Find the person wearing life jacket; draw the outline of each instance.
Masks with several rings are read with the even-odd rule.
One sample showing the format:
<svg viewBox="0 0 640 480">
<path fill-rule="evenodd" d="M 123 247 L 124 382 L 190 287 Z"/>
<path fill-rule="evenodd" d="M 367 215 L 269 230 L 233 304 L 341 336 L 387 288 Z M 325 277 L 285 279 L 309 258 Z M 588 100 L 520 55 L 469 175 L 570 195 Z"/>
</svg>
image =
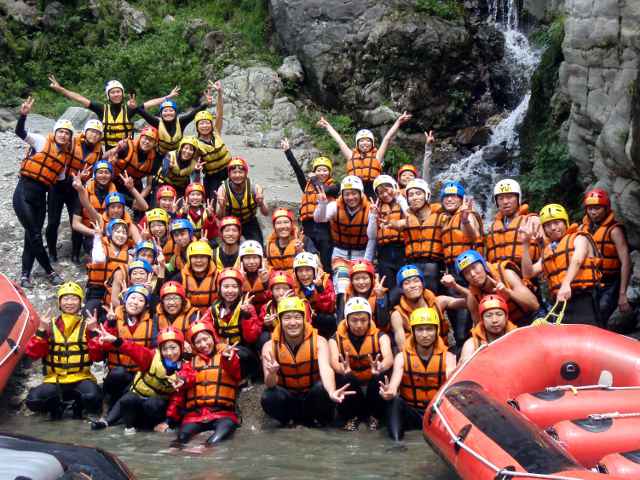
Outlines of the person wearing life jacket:
<svg viewBox="0 0 640 480">
<path fill-rule="evenodd" d="M 567 302 L 562 323 L 600 324 L 599 293 L 599 286 L 602 276 L 602 257 L 591 234 L 584 231 L 580 231 L 577 224 L 570 224 L 568 215 L 564 207 L 558 204 L 547 204 L 540 212 L 540 219 L 546 239 L 541 259 L 534 263 L 528 254 L 528 248 L 531 242 L 540 242 L 537 232 L 529 226 L 521 227 L 520 232 L 523 249 L 522 272 L 526 278 L 544 275 L 551 298 L 557 302 Z"/>
<path fill-rule="evenodd" d="M 167 212 L 173 220 L 175 217 L 177 206 L 177 193 L 175 188 L 171 185 L 164 184 L 159 186 L 156 190 L 155 195 L 155 203 L 157 207 L 161 208 Z"/>
<path fill-rule="evenodd" d="M 303 234 L 298 229 L 294 222 L 293 212 L 285 208 L 276 208 L 272 214 L 273 231 L 268 238 L 266 246 L 266 259 L 269 267 L 273 269 L 292 271 L 294 257 L 299 253 L 306 251 L 317 253 L 312 243 L 307 241 Z"/>
<path fill-rule="evenodd" d="M 344 311 L 344 318 L 339 324 L 335 335 L 329 340 L 330 362 L 336 376 L 336 382 L 339 387 L 348 384 L 355 394 L 348 396 L 337 407 L 339 416 L 345 420 L 344 430 L 349 431 L 357 431 L 361 421 L 367 422 L 369 431 L 377 430 L 384 411 L 384 404 L 379 394 L 379 382 L 384 379 L 384 375 L 393 365 L 393 355 L 389 336 L 378 330 L 373 321 L 371 307 L 367 299 L 352 296 L 347 302 Z"/>
<path fill-rule="evenodd" d="M 219 228 L 220 236 L 220 241 L 213 253 L 214 257 L 214 261 L 218 270 L 225 268 L 239 267 L 239 251 L 242 232 L 242 225 L 239 219 L 235 217 L 228 216 L 221 219 Z"/>
<path fill-rule="evenodd" d="M 281 147 L 284 151 L 286 157 L 294 172 L 302 193 L 300 204 L 299 217 L 305 237 L 310 239 L 314 243 L 315 250 L 319 252 L 324 271 L 331 271 L 331 242 L 329 226 L 329 222 L 316 222 L 313 217 L 318 201 L 317 196 L 321 189 L 330 201 L 335 200 L 339 195 L 340 186 L 332 179 L 333 164 L 330 158 L 322 156 L 314 158 L 311 165 L 311 171 L 306 177 L 286 138 L 281 141 Z"/>
<path fill-rule="evenodd" d="M 139 258 L 135 258 L 128 263 L 126 270 L 125 268 L 118 269 L 114 272 L 112 281 L 108 282 L 104 303 L 107 305 L 111 304 L 114 309 L 121 304 L 121 295 L 129 287 L 135 285 L 140 285 L 145 287 L 149 292 L 149 303 L 152 309 L 157 304 L 156 291 L 158 287 L 158 283 L 152 264 L 145 259 Z"/>
<path fill-rule="evenodd" d="M 308 301 L 313 311 L 312 324 L 324 338 L 330 338 L 336 330 L 337 324 L 335 313 L 336 295 L 333 285 L 329 275 L 321 270 L 318 264 L 318 256 L 307 252 L 302 252 L 294 257 L 294 289 L 297 296 Z"/>
<path fill-rule="evenodd" d="M 362 129 L 358 131 L 355 138 L 356 146 L 353 150 L 349 148 L 340 135 L 330 124 L 324 117 L 321 117 L 318 126 L 325 129 L 338 145 L 341 152 L 347 162 L 347 175 L 359 176 L 362 180 L 364 185 L 364 191 L 368 197 L 374 197 L 373 180 L 382 173 L 385 154 L 398 130 L 403 124 L 410 120 L 412 116 L 406 112 L 400 115 L 386 134 L 379 148 L 375 147 L 375 138 L 372 132 L 366 129 Z"/>
<path fill-rule="evenodd" d="M 335 374 L 330 365 L 328 342 L 312 327 L 308 317 L 308 310 L 303 300 L 296 297 L 284 297 L 278 303 L 277 310 L 279 323 L 275 326 L 271 339 L 262 347 L 262 359 L 265 388 L 261 398 L 261 404 L 265 413 L 279 422 L 282 427 L 292 424 L 302 424 L 309 427 L 326 425 L 334 418 L 334 403 L 341 403 L 347 395 L 354 394 L 346 383 L 342 388 L 335 388 Z"/>
<path fill-rule="evenodd" d="M 504 298 L 500 295 L 491 294 L 483 296 L 478 305 L 480 320 L 471 331 L 471 338 L 467 339 L 461 351 L 459 362 L 461 365 L 470 358 L 476 350 L 483 345 L 487 345 L 501 337 L 507 333 L 518 328 L 509 320 L 509 307 Z"/>
<path fill-rule="evenodd" d="M 412 164 L 405 164 L 399 167 L 397 173 L 397 180 L 399 187 L 399 191 L 404 197 L 406 187 L 410 181 L 421 178 L 428 184 L 431 183 L 431 160 L 433 152 L 433 145 L 436 141 L 432 130 L 428 132 L 425 132 L 425 149 L 423 157 L 422 171 L 422 175 L 418 174 L 418 169 Z"/>
<path fill-rule="evenodd" d="M 186 335 L 191 325 L 200 318 L 199 310 L 193 307 L 187 298 L 184 288 L 180 283 L 173 281 L 167 281 L 162 286 L 160 290 L 160 300 L 155 309 L 155 313 L 158 323 L 165 323 Z M 186 350 L 191 351 L 190 345 L 186 345 Z"/>
<path fill-rule="evenodd" d="M 190 362 L 184 362 L 178 376 L 183 383 L 178 392 L 171 397 L 166 415 L 176 423 L 182 421 L 174 446 L 184 446 L 196 435 L 205 431 L 214 431 L 206 441 L 206 445 L 213 445 L 228 438 L 240 425 L 238 403 L 238 398 L 244 367 L 237 353 L 237 347 L 230 345 L 219 345 L 213 326 L 209 322 L 199 321 L 191 325 L 188 337 L 193 350 L 193 357 Z"/>
<path fill-rule="evenodd" d="M 140 227 L 141 234 L 145 240 L 149 240 L 159 247 L 165 257 L 170 258 L 174 250 L 174 241 L 169 232 L 169 227 L 170 217 L 167 211 L 161 208 L 154 208 L 146 212 L 143 221 L 144 225 Z"/>
<path fill-rule="evenodd" d="M 58 232 L 63 208 L 66 204 L 69 219 L 73 219 L 73 215 L 78 203 L 78 195 L 72 184 L 73 177 L 78 175 L 87 180 L 92 167 L 102 156 L 102 143 L 103 125 L 99 120 L 91 119 L 86 122 L 82 133 L 73 136 L 71 141 L 70 162 L 66 167 L 65 177 L 54 184 L 47 194 L 47 226 L 45 232 L 50 260 L 55 263 L 58 259 L 57 246 Z M 72 229 L 72 241 L 71 258 L 74 263 L 80 264 L 79 256 L 82 245 L 82 235 Z"/>
<path fill-rule="evenodd" d="M 176 147 L 176 149 L 168 152 L 162 159 L 162 163 L 155 175 L 154 182 L 159 185 L 163 185 L 167 184 L 173 186 L 181 196 L 185 194 L 185 189 L 190 182 L 192 175 L 196 170 L 200 153 L 198 149 L 198 140 L 192 136 L 185 136 Z"/>
<path fill-rule="evenodd" d="M 203 240 L 197 240 L 190 243 L 186 250 L 187 261 L 181 272 L 181 277 L 180 282 L 184 288 L 186 297 L 190 300 L 191 304 L 202 312 L 213 304 L 217 297 L 216 285 L 217 271 L 216 266 L 213 260 L 213 252 L 209 243 Z"/>
<path fill-rule="evenodd" d="M 453 310 L 461 309 L 466 307 L 465 299 L 442 295 L 437 295 L 425 287 L 424 277 L 421 271 L 414 265 L 406 265 L 399 270 L 396 281 L 402 292 L 399 302 L 391 315 L 391 325 L 397 350 L 402 351 L 406 343 L 406 336 L 411 332 L 410 323 L 411 313 L 418 308 L 425 307 L 433 308 L 437 311 L 440 324 L 438 331 L 446 344 L 448 338 L 449 324 L 443 313 L 446 309 Z M 456 337 L 456 341 L 461 347 L 463 342 Z"/>
<path fill-rule="evenodd" d="M 418 178 L 418 173 L 417 169 L 414 165 L 410 164 L 404 164 L 398 168 L 397 175 L 397 181 L 399 192 L 404 196 L 406 187 L 409 182 Z"/>
<path fill-rule="evenodd" d="M 463 277 L 469 287 L 470 295 L 466 296 L 467 300 L 467 306 L 474 320 L 474 325 L 480 322 L 481 318 L 478 309 L 481 298 L 489 294 L 497 294 L 504 298 L 509 307 L 509 319 L 518 326 L 525 326 L 530 324 L 533 316 L 540 307 L 538 300 L 533 292 L 529 289 L 521 278 L 519 266 L 509 261 L 503 261 L 499 263 L 488 263 L 482 255 L 474 250 L 469 250 L 456 257 L 456 269 Z M 456 283 L 453 275 L 447 274 L 442 278 L 442 283 L 448 288 L 456 288 Z"/>
<path fill-rule="evenodd" d="M 242 234 L 245 239 L 257 240 L 260 244 L 264 243 L 263 236 L 256 215 L 259 208 L 262 215 L 268 215 L 268 209 L 265 202 L 263 188 L 257 184 L 253 184 L 248 177 L 249 167 L 247 161 L 240 157 L 233 157 L 227 165 L 228 179 L 223 181 L 217 192 L 217 204 L 218 214 L 222 216 L 233 216 L 238 218 L 242 225 Z"/>
<path fill-rule="evenodd" d="M 206 239 L 212 241 L 218 237 L 219 232 L 218 221 L 214 206 L 214 199 L 206 199 L 205 189 L 204 184 L 197 182 L 192 182 L 186 187 L 185 194 L 185 202 L 182 208 L 177 211 L 176 217 L 188 219 L 194 227 L 194 234 L 197 239 Z"/>
<path fill-rule="evenodd" d="M 138 259 L 143 259 L 147 261 L 150 265 L 155 265 L 158 257 L 159 251 L 153 241 L 149 240 L 142 240 L 134 245 L 133 254 L 133 258 Z"/>
<path fill-rule="evenodd" d="M 169 230 L 174 243 L 174 251 L 167 264 L 167 274 L 170 279 L 181 276 L 179 275 L 187 262 L 187 249 L 192 240 L 194 235 L 194 231 L 192 223 L 188 219 L 173 219 L 170 225 Z"/>
<path fill-rule="evenodd" d="M 253 298 L 251 302 L 255 308 L 256 312 L 260 312 L 263 306 L 269 300 L 269 290 L 268 286 L 269 282 L 270 270 L 266 264 L 262 247 L 259 243 L 253 240 L 246 240 L 240 245 L 238 257 L 239 259 L 239 268 L 245 279 L 243 287 L 243 291 L 250 293 Z"/>
<path fill-rule="evenodd" d="M 591 234 L 602 256 L 602 274 L 600 298 L 600 311 L 602 323 L 606 326 L 610 317 L 617 308 L 623 314 L 630 312 L 631 308 L 626 293 L 629 284 L 631 272 L 631 262 L 628 245 L 623 225 L 616 221 L 607 192 L 599 187 L 586 192 L 583 202 L 585 213 L 580 229 Z"/>
<path fill-rule="evenodd" d="M 263 305 L 258 314 L 258 316 L 263 326 L 257 345 L 258 352 L 261 352 L 265 343 L 270 340 L 273 331 L 278 324 L 277 305 L 280 300 L 286 296 L 295 296 L 293 276 L 288 272 L 277 270 L 272 270 L 269 275 L 268 286 L 270 299 Z M 311 318 L 311 308 L 309 305 L 309 310 L 307 318 Z"/>
<path fill-rule="evenodd" d="M 113 350 L 128 355 L 138 367 L 137 371 L 128 391 L 122 395 L 106 416 L 90 423 L 92 430 L 100 430 L 116 423 L 122 418 L 125 425 L 125 434 L 135 433 L 137 428 L 151 430 L 167 422 L 166 414 L 169 397 L 183 382 L 178 379 L 177 372 L 181 369 L 184 338 L 182 332 L 172 327 L 162 328 L 157 335 L 157 348 L 151 348 L 117 337 L 102 326 L 99 329 L 98 341 Z M 165 430 L 169 426 L 162 426 Z"/>
<path fill-rule="evenodd" d="M 456 356 L 449 351 L 439 331 L 441 323 L 438 312 L 435 308 L 421 307 L 412 312 L 409 320 L 410 332 L 404 351 L 398 352 L 395 357 L 391 376 L 380 383 L 380 396 L 388 402 L 387 419 L 388 434 L 396 442 L 403 440 L 405 430 L 422 429 L 424 415 L 426 407 L 456 368 Z"/>
<path fill-rule="evenodd" d="M 42 359 L 44 374 L 43 383 L 30 390 L 25 401 L 28 408 L 35 412 L 48 412 L 52 419 L 61 419 L 65 410 L 65 402 L 73 402 L 73 418 L 82 418 L 83 411 L 97 413 L 102 405 L 102 393 L 90 369 L 93 359 L 89 349 L 88 341 L 96 325 L 90 322 L 89 318 L 83 318 L 82 311 L 83 289 L 75 282 L 66 282 L 58 288 L 57 295 L 60 315 L 52 321 L 48 314 L 41 316 L 40 324 L 35 334 L 26 345 L 25 355 L 34 360 Z"/>
<path fill-rule="evenodd" d="M 453 269 L 456 256 L 469 249 L 483 250 L 482 223 L 480 216 L 473 209 L 473 201 L 465 198 L 465 188 L 458 182 L 450 181 L 443 184 L 440 194 L 440 199 L 446 219 L 442 228 L 442 240 L 446 267 Z"/>
<path fill-rule="evenodd" d="M 15 128 L 16 135 L 30 146 L 29 150 L 20 167 L 19 180 L 13 195 L 13 207 L 18 220 L 24 229 L 24 245 L 22 255 L 22 267 L 20 283 L 23 288 L 33 287 L 30 277 L 34 262 L 37 260 L 44 271 L 50 284 L 59 286 L 64 280 L 53 269 L 43 241 L 42 231 L 46 215 L 47 193 L 57 181 L 64 180 L 66 167 L 71 162 L 71 144 L 74 130 L 71 121 L 61 118 L 55 123 L 53 132 L 45 136 L 26 132 L 25 127 L 26 120 L 35 100 L 30 96 L 20 107 L 20 116 Z"/>
</svg>

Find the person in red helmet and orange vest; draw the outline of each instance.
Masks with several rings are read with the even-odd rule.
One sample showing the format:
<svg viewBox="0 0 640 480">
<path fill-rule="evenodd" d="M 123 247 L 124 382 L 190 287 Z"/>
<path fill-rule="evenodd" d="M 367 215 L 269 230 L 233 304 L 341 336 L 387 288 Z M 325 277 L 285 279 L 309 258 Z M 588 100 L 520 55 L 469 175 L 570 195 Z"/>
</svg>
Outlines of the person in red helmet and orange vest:
<svg viewBox="0 0 640 480">
<path fill-rule="evenodd" d="M 358 131 L 355 138 L 356 146 L 353 150 L 349 148 L 340 135 L 323 116 L 318 122 L 319 127 L 325 129 L 338 145 L 342 154 L 347 162 L 347 175 L 359 176 L 362 180 L 364 185 L 364 191 L 368 197 L 374 197 L 373 180 L 382 173 L 385 154 L 400 127 L 411 119 L 411 115 L 406 112 L 400 115 L 386 134 L 378 149 L 375 145 L 375 138 L 372 132 L 366 129 L 362 129 Z"/>
<path fill-rule="evenodd" d="M 195 240 L 188 245 L 186 255 L 187 261 L 181 272 L 181 278 L 180 283 L 184 286 L 186 296 L 190 301 L 193 307 L 197 308 L 202 312 L 213 304 L 217 297 L 216 281 L 217 275 L 217 271 L 215 263 L 213 260 L 213 252 L 209 243 L 203 240 Z"/>
<path fill-rule="evenodd" d="M 219 216 L 233 216 L 239 218 L 242 225 L 242 233 L 245 239 L 257 240 L 260 244 L 264 243 L 263 236 L 256 216 L 259 208 L 262 215 L 268 215 L 268 209 L 265 202 L 263 188 L 257 184 L 253 184 L 248 177 L 249 169 L 247 161 L 240 157 L 233 157 L 227 165 L 228 177 L 219 188 L 217 194 L 217 207 Z"/>
<path fill-rule="evenodd" d="M 477 349 L 484 345 L 487 345 L 501 337 L 507 333 L 518 328 L 509 320 L 509 308 L 504 298 L 500 295 L 489 294 L 482 297 L 478 304 L 478 308 L 480 320 L 471 330 L 471 338 L 467 339 L 461 351 L 459 362 L 461 364 L 470 358 Z"/>
<path fill-rule="evenodd" d="M 192 182 L 186 187 L 183 207 L 176 212 L 176 218 L 184 218 L 190 221 L 194 228 L 194 234 L 196 238 L 209 240 L 214 243 L 219 234 L 218 219 L 215 212 L 214 200 L 206 198 L 205 188 L 203 184 L 198 182 Z"/>
<path fill-rule="evenodd" d="M 410 164 L 404 164 L 398 168 L 397 175 L 397 182 L 399 191 L 404 197 L 406 187 L 409 182 L 418 178 L 418 173 L 417 169 L 414 165 Z"/>
<path fill-rule="evenodd" d="M 585 195 L 583 203 L 585 210 L 585 214 L 580 229 L 591 234 L 602 256 L 602 277 L 600 295 L 600 310 L 602 325 L 607 326 L 609 319 L 617 307 L 621 313 L 629 313 L 631 309 L 626 293 L 631 274 L 631 261 L 629 253 L 629 248 L 623 226 L 616 221 L 607 192 L 599 188 L 588 191 Z"/>
<path fill-rule="evenodd" d="M 245 240 L 240 246 L 238 257 L 239 259 L 239 269 L 245 278 L 245 282 L 242 290 L 249 293 L 253 296 L 252 303 L 255 308 L 256 312 L 260 312 L 262 307 L 269 300 L 269 293 L 268 286 L 270 271 L 266 264 L 262 247 L 259 243 L 254 240 Z"/>
<path fill-rule="evenodd" d="M 570 224 L 569 217 L 564 207 L 558 204 L 547 204 L 540 212 L 540 220 L 547 241 L 541 259 L 534 263 L 529 256 L 529 243 L 541 241 L 535 229 L 527 225 L 521 227 L 519 232 L 523 247 L 522 270 L 525 277 L 534 277 L 544 275 L 550 295 L 554 301 L 560 303 L 567 302 L 562 323 L 578 323 L 600 325 L 598 290 L 602 274 L 602 257 L 592 236 L 588 232 L 580 231 L 577 224 Z"/>
<path fill-rule="evenodd" d="M 155 192 L 155 205 L 160 208 L 166 211 L 171 217 L 173 219 L 177 210 L 177 193 L 174 187 L 170 185 L 159 185 Z"/>
<path fill-rule="evenodd" d="M 224 268 L 239 267 L 239 251 L 242 233 L 242 225 L 239 218 L 228 216 L 221 219 L 219 228 L 220 236 L 220 240 L 218 246 L 213 250 L 214 261 L 218 270 L 222 270 Z"/>
<path fill-rule="evenodd" d="M 424 179 L 427 184 L 431 183 L 431 162 L 433 151 L 433 145 L 436 141 L 432 130 L 428 132 L 425 132 L 425 148 L 422 167 L 422 175 L 418 174 L 418 170 L 413 164 L 405 164 L 399 167 L 397 173 L 397 181 L 399 188 L 400 195 L 406 196 L 405 191 L 406 187 L 409 182 L 419 178 Z"/>
<path fill-rule="evenodd" d="M 298 228 L 294 221 L 294 216 L 292 211 L 284 208 L 276 208 L 272 214 L 273 231 L 267 240 L 266 249 L 266 259 L 269 267 L 273 269 L 284 270 L 292 272 L 294 259 L 296 255 L 304 251 L 316 254 L 314 243 L 309 241 Z"/>
<path fill-rule="evenodd" d="M 167 324 L 180 331 L 184 335 L 187 333 L 192 323 L 200 318 L 199 310 L 193 307 L 187 297 L 183 285 L 175 281 L 167 281 L 162 286 L 160 290 L 160 301 L 157 305 L 155 310 L 156 322 L 159 324 Z"/>
</svg>

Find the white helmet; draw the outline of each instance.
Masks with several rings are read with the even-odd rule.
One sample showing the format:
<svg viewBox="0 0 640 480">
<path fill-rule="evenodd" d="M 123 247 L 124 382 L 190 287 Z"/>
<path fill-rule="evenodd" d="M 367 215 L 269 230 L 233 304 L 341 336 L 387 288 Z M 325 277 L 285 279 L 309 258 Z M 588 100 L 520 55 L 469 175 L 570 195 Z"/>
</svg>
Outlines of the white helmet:
<svg viewBox="0 0 640 480">
<path fill-rule="evenodd" d="M 240 245 L 239 250 L 238 256 L 241 258 L 246 255 L 257 255 L 263 258 L 264 254 L 263 249 L 259 242 L 252 240 L 246 240 Z"/>
<path fill-rule="evenodd" d="M 102 134 L 104 132 L 104 128 L 103 124 L 100 120 L 94 119 L 89 119 L 85 124 L 83 129 L 83 133 L 85 133 L 90 129 L 96 130 Z"/>
<path fill-rule="evenodd" d="M 383 174 L 384 175 L 380 175 L 374 179 L 373 186 L 374 192 L 379 186 L 383 185 L 388 184 L 392 186 L 395 191 L 398 188 L 397 183 L 394 178 L 389 175 Z"/>
<path fill-rule="evenodd" d="M 340 191 L 342 192 L 349 189 L 358 190 L 359 192 L 364 193 L 364 188 L 362 180 L 358 176 L 352 175 L 348 175 L 342 180 L 341 185 Z"/>
<path fill-rule="evenodd" d="M 497 205 L 497 196 L 501 194 L 514 193 L 518 195 L 518 201 L 520 204 L 521 198 L 521 188 L 518 182 L 514 180 L 510 179 L 505 179 L 500 181 L 495 185 L 494 190 L 494 199 Z"/>
<path fill-rule="evenodd" d="M 357 144 L 360 139 L 366 138 L 370 139 L 373 144 L 375 144 L 375 138 L 373 134 L 370 130 L 366 129 L 362 129 L 357 132 L 355 139 L 356 143 L 357 146 Z"/>
<path fill-rule="evenodd" d="M 54 132 L 60 129 L 64 129 L 69 130 L 70 134 L 73 135 L 74 133 L 74 128 L 73 124 L 70 120 L 63 118 L 59 118 L 55 123 L 53 128 Z"/>
<path fill-rule="evenodd" d="M 124 88 L 122 84 L 122 83 L 117 80 L 111 80 L 106 83 L 105 89 L 105 93 L 108 98 L 109 91 L 115 88 L 120 88 L 123 92 L 124 94 Z"/>
<path fill-rule="evenodd" d="M 344 315 L 347 319 L 349 315 L 353 313 L 367 313 L 370 317 L 372 314 L 372 310 L 368 300 L 361 297 L 351 297 L 346 303 L 344 310 Z"/>
<path fill-rule="evenodd" d="M 408 182 L 405 190 L 408 194 L 409 189 L 417 189 L 421 190 L 425 192 L 427 204 L 430 201 L 432 193 L 428 184 L 424 179 L 417 178 Z"/>
<path fill-rule="evenodd" d="M 318 268 L 318 263 L 316 255 L 308 252 L 301 252 L 295 256 L 294 260 L 293 265 L 294 270 L 301 267 L 310 267 L 314 269 L 314 273 Z"/>
</svg>

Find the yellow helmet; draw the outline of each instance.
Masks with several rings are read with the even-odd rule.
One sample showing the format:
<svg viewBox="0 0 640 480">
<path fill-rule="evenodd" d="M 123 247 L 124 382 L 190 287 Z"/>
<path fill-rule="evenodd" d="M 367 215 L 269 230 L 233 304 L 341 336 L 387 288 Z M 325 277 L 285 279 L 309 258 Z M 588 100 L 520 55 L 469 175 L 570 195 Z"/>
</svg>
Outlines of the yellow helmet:
<svg viewBox="0 0 640 480">
<path fill-rule="evenodd" d="M 204 110 L 197 113 L 194 118 L 194 122 L 197 127 L 198 122 L 203 120 L 207 120 L 213 123 L 214 121 L 214 117 L 212 113 L 206 110 Z"/>
<path fill-rule="evenodd" d="M 421 307 L 416 309 L 411 313 L 409 322 L 411 328 L 421 325 L 432 325 L 439 326 L 440 322 L 439 315 L 436 309 L 431 307 Z"/>
<path fill-rule="evenodd" d="M 154 221 L 159 221 L 165 223 L 167 226 L 170 220 L 168 214 L 165 209 L 160 208 L 155 208 L 146 212 L 146 217 L 148 224 Z"/>
<path fill-rule="evenodd" d="M 333 170 L 333 166 L 332 161 L 331 159 L 327 157 L 322 156 L 314 159 L 312 163 L 312 171 L 315 171 L 316 167 L 323 166 L 327 167 L 331 172 Z"/>
<path fill-rule="evenodd" d="M 280 317 L 284 312 L 297 311 L 306 314 L 306 309 L 304 301 L 298 297 L 284 297 L 278 302 L 277 309 L 277 313 Z"/>
<path fill-rule="evenodd" d="M 65 295 L 74 295 L 79 297 L 81 301 L 84 299 L 84 293 L 82 287 L 78 284 L 74 282 L 66 282 L 60 286 L 57 292 L 57 296 L 58 300 Z"/>
<path fill-rule="evenodd" d="M 569 217 L 567 212 L 563 206 L 558 204 L 548 204 L 542 208 L 539 215 L 541 224 L 543 225 L 546 223 L 556 220 L 564 220 L 568 227 L 569 224 Z"/>
<path fill-rule="evenodd" d="M 208 256 L 209 258 L 213 258 L 213 251 L 210 245 L 207 241 L 199 240 L 191 242 L 187 248 L 187 258 L 189 259 L 193 256 L 200 255 L 204 256 Z"/>
<path fill-rule="evenodd" d="M 184 136 L 180 142 L 178 150 L 180 150 L 181 149 L 183 145 L 187 144 L 193 146 L 197 153 L 199 148 L 199 144 L 197 138 L 193 136 Z"/>
</svg>

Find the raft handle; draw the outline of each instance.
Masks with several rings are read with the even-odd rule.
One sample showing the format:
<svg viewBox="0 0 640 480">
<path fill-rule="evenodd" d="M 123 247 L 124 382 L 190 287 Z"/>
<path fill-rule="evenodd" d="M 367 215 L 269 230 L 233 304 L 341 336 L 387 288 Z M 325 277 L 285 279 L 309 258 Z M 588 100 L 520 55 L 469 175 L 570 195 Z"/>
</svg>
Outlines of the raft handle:
<svg viewBox="0 0 640 480">
<path fill-rule="evenodd" d="M 513 399 L 507 400 L 507 404 L 516 410 L 520 410 L 519 404 L 518 404 L 517 400 Z"/>
<path fill-rule="evenodd" d="M 515 472 L 516 470 L 514 466 L 507 466 L 497 473 L 496 478 L 495 476 L 494 480 L 507 480 L 513 476 L 505 472 Z"/>
<path fill-rule="evenodd" d="M 462 427 L 457 436 L 457 438 L 454 447 L 456 454 L 459 453 L 462 444 L 465 440 L 472 428 L 472 424 L 466 424 L 466 425 Z"/>
<path fill-rule="evenodd" d="M 623 418 L 627 418 L 636 417 L 640 416 L 640 412 L 633 413 L 629 413 L 611 412 L 612 413 L 594 414 L 589 414 L 588 419 L 597 421 L 610 419 Z"/>
</svg>

